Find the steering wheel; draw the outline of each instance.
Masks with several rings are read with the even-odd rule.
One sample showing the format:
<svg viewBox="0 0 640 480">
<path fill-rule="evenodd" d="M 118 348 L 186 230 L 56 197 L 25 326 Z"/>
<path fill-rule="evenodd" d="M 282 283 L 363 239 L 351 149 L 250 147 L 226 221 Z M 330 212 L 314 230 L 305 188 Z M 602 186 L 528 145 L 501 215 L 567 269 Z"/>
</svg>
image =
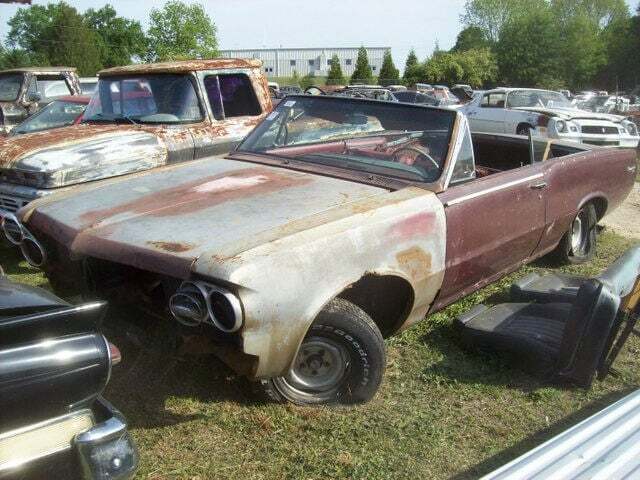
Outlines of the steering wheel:
<svg viewBox="0 0 640 480">
<path fill-rule="evenodd" d="M 441 166 L 430 156 L 428 152 L 422 149 L 415 146 L 407 146 L 401 148 L 397 150 L 393 153 L 393 160 L 398 163 L 400 163 L 411 166 L 415 164 L 419 157 L 423 157 L 427 159 L 434 168 L 439 171 Z"/>
<path fill-rule="evenodd" d="M 326 95 L 326 94 L 323 90 L 316 86 L 308 86 L 304 91 L 305 94 L 312 95 Z"/>
</svg>

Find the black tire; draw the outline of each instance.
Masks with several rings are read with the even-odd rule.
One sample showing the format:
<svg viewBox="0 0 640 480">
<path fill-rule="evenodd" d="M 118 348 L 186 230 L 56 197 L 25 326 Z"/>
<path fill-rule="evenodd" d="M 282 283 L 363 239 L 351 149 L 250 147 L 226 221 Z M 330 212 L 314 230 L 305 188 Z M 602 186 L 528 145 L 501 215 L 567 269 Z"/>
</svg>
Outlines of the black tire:
<svg viewBox="0 0 640 480">
<path fill-rule="evenodd" d="M 597 216 L 594 204 L 590 203 L 583 206 L 579 211 L 569 229 L 562 238 L 556 249 L 553 253 L 556 259 L 563 264 L 578 264 L 583 263 L 589 260 L 594 256 L 597 246 Z M 580 223 L 581 234 L 579 241 L 574 235 L 576 222 Z"/>
<path fill-rule="evenodd" d="M 516 133 L 517 135 L 528 136 L 530 131 L 532 127 L 531 126 L 527 124 L 522 124 L 524 125 L 519 125 L 516 131 Z"/>
<path fill-rule="evenodd" d="M 265 394 L 272 400 L 278 402 L 290 402 L 301 405 L 342 404 L 348 405 L 367 402 L 375 395 L 381 383 L 386 363 L 384 341 L 378 328 L 372 320 L 362 309 L 343 299 L 338 298 L 331 301 L 322 311 L 311 326 L 301 346 L 291 371 L 287 376 L 261 380 L 259 384 Z M 317 388 L 309 386 L 316 381 Z"/>
</svg>

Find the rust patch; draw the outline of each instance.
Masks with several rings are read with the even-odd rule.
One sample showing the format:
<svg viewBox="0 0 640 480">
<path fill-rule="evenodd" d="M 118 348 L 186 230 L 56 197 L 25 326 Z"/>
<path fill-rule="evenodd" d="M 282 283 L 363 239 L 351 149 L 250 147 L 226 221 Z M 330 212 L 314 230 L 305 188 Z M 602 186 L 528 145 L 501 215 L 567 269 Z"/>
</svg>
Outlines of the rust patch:
<svg viewBox="0 0 640 480">
<path fill-rule="evenodd" d="M 435 216 L 434 212 L 423 212 L 409 217 L 394 225 L 390 232 L 392 236 L 402 238 L 412 238 L 416 236 L 422 236 L 427 235 L 433 231 Z"/>
<path fill-rule="evenodd" d="M 312 177 L 302 174 L 281 170 L 274 170 L 266 168 L 249 168 L 206 177 L 174 187 L 160 190 L 115 207 L 90 211 L 81 215 L 80 219 L 84 228 L 92 227 L 112 217 L 125 213 L 142 214 L 160 217 L 181 215 L 190 213 L 244 197 L 251 197 L 306 184 L 312 181 Z"/>
<path fill-rule="evenodd" d="M 401 269 L 407 273 L 413 280 L 420 280 L 426 277 L 431 272 L 432 261 L 431 254 L 416 246 L 401 252 L 400 252 L 395 256 Z"/>
<path fill-rule="evenodd" d="M 100 76 L 110 76 L 137 73 L 162 73 L 185 72 L 205 70 L 245 68 L 258 68 L 262 66 L 262 61 L 255 59 L 218 58 L 214 59 L 198 59 L 181 61 L 140 64 L 121 66 L 103 70 L 97 73 Z"/>
<path fill-rule="evenodd" d="M 189 244 L 174 242 L 150 241 L 146 243 L 158 249 L 164 250 L 170 252 L 179 253 L 188 251 L 193 249 L 194 247 L 193 245 Z"/>
</svg>

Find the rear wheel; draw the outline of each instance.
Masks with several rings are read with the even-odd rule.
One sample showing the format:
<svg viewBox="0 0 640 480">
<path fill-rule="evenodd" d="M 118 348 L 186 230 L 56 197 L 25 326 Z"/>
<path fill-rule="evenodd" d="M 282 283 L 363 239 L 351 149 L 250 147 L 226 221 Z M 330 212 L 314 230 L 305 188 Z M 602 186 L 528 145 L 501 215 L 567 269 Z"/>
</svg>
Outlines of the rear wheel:
<svg viewBox="0 0 640 480">
<path fill-rule="evenodd" d="M 589 203 L 581 208 L 572 222 L 570 227 L 561 240 L 555 252 L 557 259 L 564 263 L 575 264 L 583 263 L 591 259 L 595 253 L 597 244 L 597 216 L 595 208 L 593 204 Z"/>
<path fill-rule="evenodd" d="M 301 405 L 338 404 L 353 404 L 366 402 L 375 395 L 382 380 L 385 366 L 385 354 L 384 343 L 381 333 L 370 317 L 357 306 L 343 299 L 338 298 L 330 302 L 314 321 L 301 346 L 290 371 L 287 375 L 266 380 L 259 382 L 265 393 L 273 400 L 280 402 L 287 401 Z"/>
</svg>

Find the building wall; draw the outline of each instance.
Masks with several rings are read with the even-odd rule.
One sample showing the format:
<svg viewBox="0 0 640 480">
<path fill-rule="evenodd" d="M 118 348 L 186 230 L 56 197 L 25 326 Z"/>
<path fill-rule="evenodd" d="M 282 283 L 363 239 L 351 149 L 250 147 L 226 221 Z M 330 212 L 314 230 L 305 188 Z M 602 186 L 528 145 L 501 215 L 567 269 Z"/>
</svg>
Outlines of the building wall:
<svg viewBox="0 0 640 480">
<path fill-rule="evenodd" d="M 327 76 L 329 68 L 329 62 L 334 54 L 338 56 L 343 74 L 348 77 L 354 72 L 359 48 L 314 48 L 280 49 L 256 49 L 222 50 L 221 55 L 227 58 L 254 58 L 262 60 L 265 73 L 269 77 L 291 77 L 295 70 L 300 77 L 309 74 L 317 76 Z M 381 68 L 384 54 L 390 47 L 366 47 L 369 63 L 372 68 L 373 75 L 378 75 Z"/>
</svg>

